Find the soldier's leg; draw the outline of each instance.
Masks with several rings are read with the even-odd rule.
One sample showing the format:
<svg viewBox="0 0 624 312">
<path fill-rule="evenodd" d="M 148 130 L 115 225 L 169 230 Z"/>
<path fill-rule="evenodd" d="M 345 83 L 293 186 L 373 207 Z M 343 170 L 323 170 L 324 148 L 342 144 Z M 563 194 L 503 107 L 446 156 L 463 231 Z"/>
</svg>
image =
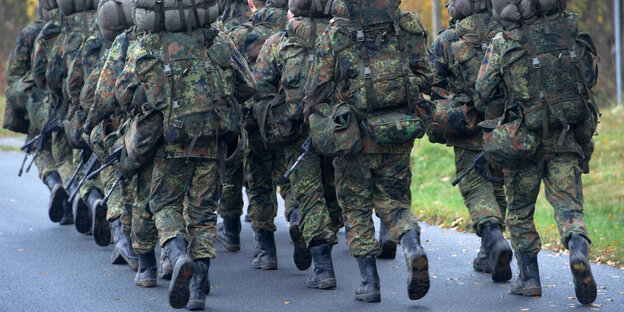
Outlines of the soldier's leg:
<svg viewBox="0 0 624 312">
<path fill-rule="evenodd" d="M 132 227 L 131 232 L 132 246 L 137 254 L 139 262 L 139 268 L 135 277 L 135 284 L 140 287 L 155 287 L 156 285 L 158 271 L 156 262 L 155 247 L 158 239 L 158 235 L 153 218 L 149 209 L 149 191 L 152 173 L 152 164 L 149 164 L 140 170 L 133 178 L 131 183 L 133 196 L 132 211 Z"/>
<path fill-rule="evenodd" d="M 582 304 L 588 304 L 595 301 L 597 294 L 597 287 L 591 269 L 589 258 L 589 246 L 591 242 L 584 219 L 583 206 L 582 171 L 579 165 L 579 156 L 571 153 L 551 154 L 552 159 L 548 161 L 544 180 L 546 197 L 553 207 L 558 228 L 563 245 L 570 250 L 570 265 L 575 286 L 576 297 Z"/>
<path fill-rule="evenodd" d="M 111 260 L 112 264 L 126 264 L 134 271 L 138 271 L 138 258 L 132 246 L 131 231 L 132 216 L 131 212 L 133 199 L 132 201 L 131 190 L 128 182 L 121 182 L 114 190 L 107 204 L 109 215 L 109 225 L 114 245 Z M 117 180 L 117 176 L 113 172 L 112 177 L 113 183 Z M 107 189 L 110 191 L 112 184 Z"/>
<path fill-rule="evenodd" d="M 64 186 L 67 186 L 74 170 L 73 157 L 72 149 L 70 147 L 65 134 L 63 130 L 59 130 L 56 132 L 52 133 L 52 145 L 51 147 L 52 155 L 56 163 L 58 173 Z M 58 224 L 65 225 L 73 224 L 73 219 L 71 203 L 64 201 L 63 204 L 63 216 Z"/>
<path fill-rule="evenodd" d="M 240 250 L 240 240 L 241 222 L 240 218 L 243 210 L 243 204 L 242 191 L 244 174 L 243 167 L 243 160 L 241 156 L 239 159 L 234 159 L 230 162 L 226 162 L 224 180 L 222 184 L 222 191 L 219 203 L 218 213 L 224 221 L 218 225 L 218 230 L 217 239 L 224 244 L 225 248 L 232 253 Z"/>
<path fill-rule="evenodd" d="M 478 271 L 492 273 L 491 277 L 496 282 L 506 281 L 511 278 L 511 271 L 510 264 L 512 256 L 512 251 L 502 234 L 503 224 L 503 215 L 500 208 L 495 187 L 503 187 L 499 185 L 496 186 L 487 180 L 474 169 L 459 182 L 459 187 L 472 220 L 472 226 L 476 234 L 481 237 L 481 249 L 473 264 L 473 268 Z M 477 156 L 480 152 L 455 147 L 455 156 L 456 172 L 458 176 L 471 165 L 473 158 Z"/>
<path fill-rule="evenodd" d="M 504 169 L 505 181 L 508 198 L 508 206 L 507 223 L 511 238 L 511 242 L 518 262 L 519 276 L 509 292 L 516 295 L 531 296 L 541 296 L 541 287 L 537 257 L 541 247 L 541 241 L 535 227 L 534 218 L 535 205 L 539 191 L 543 171 L 540 156 L 531 159 L 527 159 L 514 168 Z"/>
<path fill-rule="evenodd" d="M 333 158 L 322 156 L 321 161 L 322 185 L 325 202 L 331 221 L 331 228 L 334 233 L 337 233 L 343 226 L 344 228 L 343 213 L 338 201 L 336 192 L 335 177 L 335 170 L 333 164 Z M 336 243 L 338 243 L 338 239 L 336 235 Z"/>
<path fill-rule="evenodd" d="M 48 206 L 48 212 L 50 220 L 54 222 L 58 222 L 62 220 L 64 213 L 64 208 L 67 204 L 67 200 L 69 195 L 65 189 L 60 176 L 58 173 L 58 165 L 52 154 L 51 143 L 49 139 L 44 148 L 37 155 L 34 160 L 39 172 L 39 176 L 50 190 L 50 198 Z"/>
<path fill-rule="evenodd" d="M 38 174 L 40 179 L 44 181 L 47 176 L 53 172 L 56 172 L 56 163 L 52 155 L 51 150 L 51 146 L 49 141 L 44 148 L 37 155 L 34 160 L 34 163 L 38 170 Z"/>
</svg>

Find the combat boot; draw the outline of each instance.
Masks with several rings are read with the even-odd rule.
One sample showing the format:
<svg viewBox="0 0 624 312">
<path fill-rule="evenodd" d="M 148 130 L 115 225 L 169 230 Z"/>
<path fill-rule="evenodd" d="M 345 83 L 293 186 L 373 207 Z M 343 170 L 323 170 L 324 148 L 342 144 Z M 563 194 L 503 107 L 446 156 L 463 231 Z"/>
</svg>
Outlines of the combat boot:
<svg viewBox="0 0 624 312">
<path fill-rule="evenodd" d="M 401 245 L 405 256 L 408 273 L 408 285 L 407 287 L 409 300 L 417 300 L 424 297 L 427 293 L 430 286 L 430 282 L 428 270 L 428 260 L 425 252 L 420 243 L 419 233 L 415 230 L 411 230 L 401 236 Z"/>
<path fill-rule="evenodd" d="M 72 207 L 74 218 L 74 224 L 77 231 L 82 234 L 90 234 L 92 229 L 90 212 L 88 207 L 83 200 L 82 196 L 79 192 L 74 198 L 72 205 Z"/>
<path fill-rule="evenodd" d="M 138 254 L 139 268 L 136 274 L 135 279 L 135 285 L 141 287 L 145 288 L 152 287 L 156 287 L 157 281 L 157 268 L 155 254 L 154 249 L 145 254 Z"/>
<path fill-rule="evenodd" d="M 195 271 L 190 283 L 190 299 L 188 303 L 187 308 L 192 311 L 203 310 L 205 309 L 205 300 L 210 291 L 210 284 L 209 275 L 210 261 L 209 257 L 204 259 L 199 259 L 194 261 Z"/>
<path fill-rule="evenodd" d="M 236 252 L 240 250 L 240 239 L 241 225 L 240 218 L 223 218 L 223 222 L 218 225 L 217 234 L 217 238 L 225 247 L 229 252 Z"/>
<path fill-rule="evenodd" d="M 597 286 L 592 273 L 589 258 L 589 241 L 582 236 L 575 233 L 571 235 L 571 236 L 568 242 L 568 247 L 570 254 L 570 267 L 572 272 L 575 288 L 576 297 L 581 304 L 590 304 L 594 302 L 597 296 Z"/>
<path fill-rule="evenodd" d="M 309 276 L 306 281 L 306 286 L 310 288 L 325 289 L 333 289 L 337 286 L 333 264 L 331 256 L 331 247 L 327 242 L 321 241 L 313 241 L 310 246 L 309 250 L 311 254 L 314 265 L 314 269 L 312 275 Z"/>
<path fill-rule="evenodd" d="M 254 237 L 256 249 L 256 255 L 252 261 L 252 267 L 256 269 L 268 270 L 272 270 L 277 269 L 278 264 L 276 254 L 276 246 L 274 237 L 274 233 L 269 231 L 260 232 L 254 233 Z"/>
<path fill-rule="evenodd" d="M 52 172 L 45 177 L 44 181 L 46 185 L 50 191 L 50 200 L 48 206 L 49 217 L 52 222 L 60 222 L 63 217 L 64 213 L 64 207 L 63 203 L 66 202 L 69 196 L 63 187 L 61 179 L 57 172 Z"/>
<path fill-rule="evenodd" d="M 74 224 L 74 219 L 72 211 L 72 207 L 70 203 L 65 200 L 62 204 L 63 206 L 63 214 L 62 218 L 59 222 L 60 225 L 70 225 Z"/>
<path fill-rule="evenodd" d="M 180 235 L 167 241 L 163 246 L 174 267 L 168 291 L 169 302 L 172 307 L 177 309 L 181 309 L 187 306 L 190 296 L 190 281 L 194 274 L 194 264 L 187 251 L 187 241 Z"/>
<path fill-rule="evenodd" d="M 516 258 L 518 263 L 519 275 L 516 281 L 513 285 L 509 293 L 514 295 L 531 296 L 541 296 L 542 294 L 537 255 L 522 254 L 516 253 Z"/>
<path fill-rule="evenodd" d="M 489 261 L 491 269 L 491 277 L 494 282 L 503 282 L 511 279 L 512 275 L 510 264 L 513 253 L 508 243 L 503 236 L 500 228 L 498 224 L 491 222 L 482 227 L 482 238 L 489 255 Z"/>
<path fill-rule="evenodd" d="M 173 268 L 172 264 L 169 258 L 166 253 L 166 249 L 161 249 L 160 258 L 159 265 L 160 263 L 158 277 L 161 279 L 167 280 L 171 280 L 171 279 Z"/>
<path fill-rule="evenodd" d="M 356 291 L 355 296 L 356 300 L 367 302 L 379 302 L 381 301 L 379 276 L 377 270 L 375 257 L 371 255 L 368 255 L 363 257 L 355 257 L 361 274 L 362 280 L 360 286 Z"/>
<path fill-rule="evenodd" d="M 493 272 L 491 270 L 489 259 L 489 254 L 486 247 L 485 246 L 485 240 L 481 238 L 481 246 L 476 258 L 473 261 L 473 269 L 478 272 L 489 273 Z"/>
<path fill-rule="evenodd" d="M 310 252 L 307 247 L 301 231 L 299 225 L 301 217 L 298 208 L 294 208 L 289 217 L 290 220 L 289 233 L 294 246 L 294 252 L 293 256 L 294 262 L 297 268 L 302 271 L 307 270 L 311 266 L 312 258 Z"/>
<path fill-rule="evenodd" d="M 92 218 L 91 220 L 93 237 L 97 245 L 102 246 L 108 246 L 111 241 L 111 232 L 109 224 L 106 219 L 107 209 L 106 205 L 101 205 L 103 197 L 102 193 L 97 189 L 92 189 L 87 196 L 87 204 Z"/>
<path fill-rule="evenodd" d="M 381 251 L 377 258 L 384 259 L 394 259 L 396 256 L 396 251 L 397 245 L 390 237 L 389 232 L 383 221 L 380 222 L 379 237 L 378 241 L 380 246 Z"/>
<path fill-rule="evenodd" d="M 120 219 L 118 218 L 111 222 L 110 221 L 110 226 L 113 238 L 114 238 L 114 246 L 113 251 L 111 257 L 111 264 L 127 264 L 133 271 L 137 271 L 139 266 L 138 259 L 137 255 L 132 247 L 131 239 L 126 235 L 122 232 Z"/>
</svg>

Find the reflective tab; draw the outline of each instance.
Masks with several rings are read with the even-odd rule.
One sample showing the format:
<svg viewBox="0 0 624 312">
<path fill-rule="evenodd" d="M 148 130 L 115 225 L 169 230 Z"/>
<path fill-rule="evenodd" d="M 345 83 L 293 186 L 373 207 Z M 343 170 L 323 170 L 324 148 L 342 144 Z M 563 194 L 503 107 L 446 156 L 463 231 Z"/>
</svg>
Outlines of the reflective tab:
<svg viewBox="0 0 624 312">
<path fill-rule="evenodd" d="M 363 30 L 358 30 L 356 34 L 356 38 L 358 42 L 362 42 L 366 39 L 365 38 Z"/>
<path fill-rule="evenodd" d="M 370 67 L 365 67 L 364 72 L 366 80 L 367 79 L 373 78 L 372 77 L 372 72 Z"/>
<path fill-rule="evenodd" d="M 178 128 L 182 128 L 184 126 L 184 122 L 180 120 L 173 120 L 171 124 L 172 127 Z"/>
<path fill-rule="evenodd" d="M 170 77 L 172 74 L 172 72 L 170 64 L 165 64 L 164 66 L 164 70 L 165 76 Z"/>
<path fill-rule="evenodd" d="M 541 68 L 541 64 L 539 58 L 535 57 L 532 60 L 532 64 L 534 69 L 538 69 Z"/>
<path fill-rule="evenodd" d="M 584 84 L 580 82 L 577 83 L 577 89 L 578 87 L 579 94 L 585 94 L 586 90 Z"/>
<path fill-rule="evenodd" d="M 308 62 L 312 63 L 314 61 L 315 55 L 313 54 L 309 54 L 308 61 Z"/>
</svg>

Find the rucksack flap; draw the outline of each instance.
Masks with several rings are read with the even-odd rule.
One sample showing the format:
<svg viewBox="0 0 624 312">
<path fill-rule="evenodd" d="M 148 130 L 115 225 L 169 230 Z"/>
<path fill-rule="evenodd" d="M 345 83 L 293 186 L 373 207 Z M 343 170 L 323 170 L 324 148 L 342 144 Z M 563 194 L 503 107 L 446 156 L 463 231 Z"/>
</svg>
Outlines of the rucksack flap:
<svg viewBox="0 0 624 312">
<path fill-rule="evenodd" d="M 369 136 L 374 140 L 376 144 L 385 145 L 401 144 L 414 141 L 423 137 L 426 131 L 426 126 L 419 118 L 413 115 L 399 112 L 395 112 L 369 117 L 363 123 L 368 132 Z"/>
<path fill-rule="evenodd" d="M 484 139 L 484 149 L 485 157 L 491 165 L 501 168 L 512 168 L 518 165 L 520 161 L 530 158 L 536 153 L 541 143 L 535 132 L 528 130 L 524 124 L 522 119 L 507 109 L 503 116 L 495 120 L 488 120 L 484 121 L 479 124 L 484 130 L 483 141 Z"/>
<path fill-rule="evenodd" d="M 204 27 L 209 25 L 215 21 L 219 15 L 219 8 L 218 3 L 214 0 L 135 0 L 133 4 L 135 23 L 140 30 L 153 33 L 162 31 L 175 32 L 182 32 Z"/>
<path fill-rule="evenodd" d="M 50 105 L 45 102 L 49 101 L 49 92 L 40 89 L 36 87 L 33 87 L 28 100 L 26 108 L 27 113 L 27 117 L 29 121 L 30 128 L 37 133 L 40 131 L 47 122 L 50 116 Z"/>
<path fill-rule="evenodd" d="M 58 6 L 60 10 L 64 16 L 68 16 L 72 15 L 76 13 L 89 11 L 97 9 L 98 0 L 57 0 Z"/>
<path fill-rule="evenodd" d="M 351 155 L 359 152 L 363 147 L 361 132 L 355 115 L 349 106 L 340 104 L 332 108 L 327 104 L 323 103 L 315 106 L 309 118 L 311 140 L 315 149 L 322 155 L 330 157 Z"/>
</svg>

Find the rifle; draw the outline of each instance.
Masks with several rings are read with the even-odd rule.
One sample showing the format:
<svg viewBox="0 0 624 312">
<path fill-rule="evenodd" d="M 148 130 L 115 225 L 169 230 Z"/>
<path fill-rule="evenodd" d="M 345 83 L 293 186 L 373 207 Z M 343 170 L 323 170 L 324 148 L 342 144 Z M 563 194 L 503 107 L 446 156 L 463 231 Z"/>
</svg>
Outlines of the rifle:
<svg viewBox="0 0 624 312">
<path fill-rule="evenodd" d="M 31 161 L 26 169 L 27 174 L 29 172 L 33 164 L 35 159 L 38 155 L 41 150 L 43 150 L 48 134 L 60 128 L 61 127 L 60 120 L 58 117 L 50 118 L 43 127 L 39 135 L 32 139 L 26 142 L 20 149 L 23 151 L 31 150 L 34 143 L 36 150 Z"/>
<path fill-rule="evenodd" d="M 112 186 L 109 192 L 107 192 L 105 196 L 99 204 L 99 206 L 105 206 L 106 204 L 113 192 L 119 184 L 121 182 L 126 178 L 123 175 L 117 171 L 115 171 L 115 175 L 116 174 L 118 178 L 117 179 Z"/>
<path fill-rule="evenodd" d="M 68 183 L 65 187 L 66 190 L 69 190 L 74 183 L 78 175 L 78 174 L 84 166 L 88 160 L 92 152 L 87 148 L 83 148 L 80 153 L 79 158 L 80 156 L 80 162 L 70 179 Z"/>
<path fill-rule="evenodd" d="M 99 159 L 95 153 L 91 153 L 89 157 L 86 161 L 82 167 L 82 172 L 83 176 L 76 186 L 76 187 L 70 190 L 71 192 L 68 201 L 71 203 L 76 195 L 77 195 L 81 187 L 86 181 L 89 175 L 94 169 L 99 167 Z M 68 186 L 71 187 L 72 180 Z M 77 170 L 75 174 L 79 171 Z"/>
<path fill-rule="evenodd" d="M 503 184 L 504 180 L 501 178 L 492 176 L 487 172 L 486 167 L 488 163 L 485 157 L 484 151 L 483 151 L 473 158 L 472 163 L 469 167 L 456 178 L 452 183 L 453 186 L 455 186 L 467 175 L 473 170 L 475 170 L 488 181 L 492 183 Z"/>
<path fill-rule="evenodd" d="M 308 137 L 301 147 L 302 153 L 288 171 L 284 174 L 284 178 L 288 179 L 294 170 L 305 157 L 310 153 L 314 151 L 314 148 L 312 144 L 311 137 Z"/>
<path fill-rule="evenodd" d="M 95 178 L 100 172 L 107 168 L 116 164 L 120 160 L 123 147 L 124 146 L 120 146 L 110 155 L 106 158 L 103 165 L 99 168 L 87 176 L 87 179 L 91 180 Z"/>
<path fill-rule="evenodd" d="M 26 163 L 29 153 L 30 155 L 31 150 L 31 146 L 30 145 L 26 148 L 24 158 L 21 165 L 18 173 L 18 177 L 21 177 L 23 172 L 24 167 Z M 25 143 L 29 141 L 29 136 L 28 134 L 25 140 Z"/>
</svg>

